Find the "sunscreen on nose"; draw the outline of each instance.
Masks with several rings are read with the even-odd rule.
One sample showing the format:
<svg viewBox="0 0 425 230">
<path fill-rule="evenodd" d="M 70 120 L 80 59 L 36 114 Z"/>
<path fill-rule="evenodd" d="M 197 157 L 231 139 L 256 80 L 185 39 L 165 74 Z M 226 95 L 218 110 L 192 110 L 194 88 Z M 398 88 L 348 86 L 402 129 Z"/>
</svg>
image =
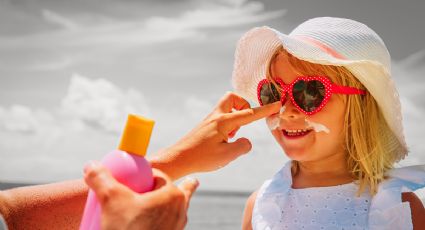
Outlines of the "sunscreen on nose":
<svg viewBox="0 0 425 230">
<path fill-rule="evenodd" d="M 279 115 L 280 114 L 281 115 L 285 112 L 286 108 L 286 107 L 284 104 L 280 109 Z"/>
<path fill-rule="evenodd" d="M 152 130 L 155 122 L 140 116 L 133 115 L 129 115 L 118 149 L 110 152 L 101 161 L 104 166 L 109 169 L 111 173 L 117 181 L 125 185 L 137 193 L 141 193 L 151 191 L 154 185 L 152 170 L 149 163 L 144 157 L 149 143 Z M 101 208 L 95 194 L 91 189 L 89 192 L 80 226 L 80 230 L 100 230 L 100 224 Z"/>
</svg>

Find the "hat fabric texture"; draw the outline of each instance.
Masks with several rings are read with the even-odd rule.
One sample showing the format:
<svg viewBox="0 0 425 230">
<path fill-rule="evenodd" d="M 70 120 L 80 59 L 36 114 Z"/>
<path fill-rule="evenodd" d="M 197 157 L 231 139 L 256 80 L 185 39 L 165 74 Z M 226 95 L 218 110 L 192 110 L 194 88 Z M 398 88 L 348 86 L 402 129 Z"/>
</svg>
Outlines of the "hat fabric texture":
<svg viewBox="0 0 425 230">
<path fill-rule="evenodd" d="M 256 87 L 259 81 L 265 78 L 267 65 L 277 48 L 281 46 L 291 54 L 299 59 L 313 63 L 325 65 L 344 66 L 364 85 L 377 102 L 389 126 L 403 146 L 407 149 L 403 132 L 401 108 L 398 92 L 391 77 L 391 60 L 390 55 L 383 41 L 374 31 L 364 24 L 350 19 L 327 17 L 321 17 L 306 20 L 287 35 L 269 27 L 257 27 L 250 30 L 243 35 L 238 42 L 236 47 L 234 67 L 232 75 L 232 84 L 238 94 L 257 103 Z M 407 151 L 398 155 L 397 160 L 403 159 Z"/>
</svg>

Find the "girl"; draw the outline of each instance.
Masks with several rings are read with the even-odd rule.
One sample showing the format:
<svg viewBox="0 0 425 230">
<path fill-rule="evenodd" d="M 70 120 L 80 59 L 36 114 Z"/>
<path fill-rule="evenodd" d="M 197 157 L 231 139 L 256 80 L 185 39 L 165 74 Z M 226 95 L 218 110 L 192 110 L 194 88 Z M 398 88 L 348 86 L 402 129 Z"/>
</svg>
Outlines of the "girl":
<svg viewBox="0 0 425 230">
<path fill-rule="evenodd" d="M 400 104 L 397 92 L 390 75 L 390 56 L 381 38 L 364 24 L 348 19 L 324 17 L 311 19 L 301 24 L 288 35 L 267 27 L 255 28 L 246 33 L 240 40 L 236 49 L 233 82 L 236 92 L 247 98 L 257 100 L 261 106 L 280 100 L 282 104 L 280 112 L 265 119 L 275 139 L 291 160 L 247 200 L 242 229 L 425 229 L 425 213 L 422 203 L 411 191 L 425 187 L 425 169 L 421 166 L 393 169 L 393 164 L 406 156 L 407 149 L 403 134 Z"/>
</svg>

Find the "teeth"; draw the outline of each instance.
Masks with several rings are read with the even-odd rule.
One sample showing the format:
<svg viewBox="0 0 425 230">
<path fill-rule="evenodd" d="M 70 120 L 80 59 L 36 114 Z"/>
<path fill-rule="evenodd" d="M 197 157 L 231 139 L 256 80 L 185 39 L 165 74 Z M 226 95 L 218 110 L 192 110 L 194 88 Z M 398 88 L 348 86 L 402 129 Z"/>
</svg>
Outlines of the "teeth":
<svg viewBox="0 0 425 230">
<path fill-rule="evenodd" d="M 297 130 L 285 130 L 289 133 L 295 133 L 306 132 L 310 130 L 311 129 L 301 129 L 303 130 L 299 129 Z"/>
<path fill-rule="evenodd" d="M 285 130 L 287 134 L 287 135 L 292 136 L 297 136 L 306 134 L 307 132 L 311 130 L 312 129 L 300 129 L 296 130 Z"/>
</svg>

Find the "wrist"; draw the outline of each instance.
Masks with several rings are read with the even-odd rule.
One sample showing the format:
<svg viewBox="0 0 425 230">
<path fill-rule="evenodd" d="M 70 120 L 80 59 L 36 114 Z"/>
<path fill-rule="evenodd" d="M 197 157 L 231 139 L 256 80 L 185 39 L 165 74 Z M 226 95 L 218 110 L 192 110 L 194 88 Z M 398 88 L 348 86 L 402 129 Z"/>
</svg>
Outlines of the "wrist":
<svg viewBox="0 0 425 230">
<path fill-rule="evenodd" d="M 165 173 L 173 181 L 190 174 L 190 170 L 188 165 L 184 164 L 184 160 L 182 158 L 184 155 L 184 151 L 176 147 L 168 147 L 170 148 L 163 149 L 152 155 L 147 158 L 151 165 L 151 167 L 159 170 Z"/>
<path fill-rule="evenodd" d="M 6 191 L 0 191 L 0 213 L 2 216 L 9 229 L 13 229 L 12 225 L 13 221 L 12 219 L 13 215 L 11 210 L 13 210 L 10 205 L 9 196 L 8 196 Z"/>
</svg>

